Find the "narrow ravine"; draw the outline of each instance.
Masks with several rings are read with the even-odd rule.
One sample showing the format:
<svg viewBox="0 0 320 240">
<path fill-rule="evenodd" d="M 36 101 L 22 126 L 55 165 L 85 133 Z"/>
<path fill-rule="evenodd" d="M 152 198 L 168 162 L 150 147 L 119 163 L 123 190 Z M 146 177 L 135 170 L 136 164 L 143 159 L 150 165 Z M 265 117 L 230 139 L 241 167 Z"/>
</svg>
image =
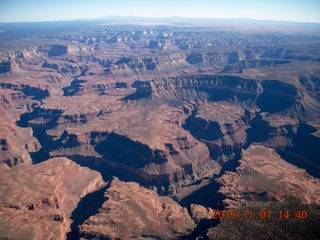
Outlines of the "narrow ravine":
<svg viewBox="0 0 320 240">
<path fill-rule="evenodd" d="M 87 219 L 91 216 L 92 216 L 98 213 L 98 209 L 99 209 L 106 199 L 105 200 L 104 194 L 106 190 L 109 186 L 108 185 L 95 192 L 89 194 L 82 198 L 72 213 L 71 218 L 72 219 L 71 230 L 66 236 L 67 240 L 77 240 L 80 238 L 79 233 L 79 226 Z"/>
</svg>

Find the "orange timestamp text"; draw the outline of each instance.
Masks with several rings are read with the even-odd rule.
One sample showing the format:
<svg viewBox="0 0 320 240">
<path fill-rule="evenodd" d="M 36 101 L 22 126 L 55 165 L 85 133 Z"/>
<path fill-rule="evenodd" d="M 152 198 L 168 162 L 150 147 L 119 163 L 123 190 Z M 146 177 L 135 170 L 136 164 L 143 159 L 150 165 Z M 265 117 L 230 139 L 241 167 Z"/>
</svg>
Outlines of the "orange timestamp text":
<svg viewBox="0 0 320 240">
<path fill-rule="evenodd" d="M 243 220 L 257 219 L 266 220 L 264 219 L 278 218 L 279 220 L 286 219 L 297 219 L 306 220 L 308 217 L 308 212 L 305 210 L 295 210 L 297 211 L 283 210 L 276 211 L 266 210 L 262 209 L 257 211 L 253 210 L 232 210 L 226 209 L 228 210 L 213 210 L 212 220 L 233 219 L 245 219 Z"/>
</svg>

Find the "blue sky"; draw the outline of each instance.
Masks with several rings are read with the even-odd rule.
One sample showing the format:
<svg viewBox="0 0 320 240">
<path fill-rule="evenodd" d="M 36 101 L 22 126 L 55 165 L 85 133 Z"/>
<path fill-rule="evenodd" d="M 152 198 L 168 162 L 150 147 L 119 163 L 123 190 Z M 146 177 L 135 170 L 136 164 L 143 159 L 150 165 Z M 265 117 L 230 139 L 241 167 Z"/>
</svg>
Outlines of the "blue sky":
<svg viewBox="0 0 320 240">
<path fill-rule="evenodd" d="M 175 16 L 195 18 L 249 18 L 254 19 L 277 20 L 305 22 L 316 22 L 320 23 L 320 0 L 0 0 L 0 22 L 35 21 L 67 20 L 97 18 L 112 15 L 131 16 L 154 17 L 168 17 Z"/>
</svg>

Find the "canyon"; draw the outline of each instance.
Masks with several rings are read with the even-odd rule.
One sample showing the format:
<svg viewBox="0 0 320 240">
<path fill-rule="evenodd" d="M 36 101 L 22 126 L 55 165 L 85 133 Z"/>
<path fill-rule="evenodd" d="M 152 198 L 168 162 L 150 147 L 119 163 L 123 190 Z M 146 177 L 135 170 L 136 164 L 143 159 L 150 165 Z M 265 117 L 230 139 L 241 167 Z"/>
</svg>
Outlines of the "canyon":
<svg viewBox="0 0 320 240">
<path fill-rule="evenodd" d="M 66 22 L 59 30 L 39 28 L 34 36 L 1 23 L 4 32 L 0 36 L 0 162 L 1 172 L 0 207 L 1 225 L 0 238 L 15 239 L 190 239 L 201 237 L 208 239 L 220 223 L 211 220 L 213 209 L 236 209 L 259 206 L 263 203 L 282 202 L 288 194 L 298 198 L 306 204 L 319 204 L 320 184 L 320 133 L 320 96 L 319 92 L 320 56 L 318 25 L 302 25 L 285 26 L 283 31 L 270 30 L 263 32 L 251 25 L 241 27 L 227 22 L 227 26 L 187 26 L 176 24 L 155 25 L 109 24 L 88 21 L 81 23 Z"/>
</svg>

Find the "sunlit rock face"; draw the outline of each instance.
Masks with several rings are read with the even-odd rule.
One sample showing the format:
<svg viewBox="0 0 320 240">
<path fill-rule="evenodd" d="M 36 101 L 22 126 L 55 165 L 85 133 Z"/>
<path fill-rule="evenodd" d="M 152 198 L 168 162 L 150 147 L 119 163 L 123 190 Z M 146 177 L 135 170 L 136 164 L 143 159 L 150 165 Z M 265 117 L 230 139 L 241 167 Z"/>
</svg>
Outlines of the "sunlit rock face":
<svg viewBox="0 0 320 240">
<path fill-rule="evenodd" d="M 100 174 L 87 168 L 82 167 L 67 158 L 53 158 L 39 164 L 33 165 L 29 165 L 21 164 L 11 169 L 7 168 L 1 164 L 1 195 L 0 199 L 1 213 L 1 229 L 0 234 L 1 238 L 16 239 L 43 239 L 47 237 L 57 239 L 65 239 L 66 235 L 70 230 L 71 218 L 71 213 L 76 207 L 80 199 L 88 194 L 101 188 L 104 184 Z"/>
<path fill-rule="evenodd" d="M 320 180 L 311 176 L 304 170 L 297 167 L 289 163 L 284 160 L 270 148 L 257 145 L 251 145 L 248 149 L 243 152 L 239 167 L 238 167 L 236 172 L 227 172 L 217 180 L 221 185 L 219 192 L 226 196 L 224 203 L 226 207 L 232 209 L 241 206 L 252 206 L 262 202 L 273 201 L 277 201 L 287 195 L 297 196 L 307 203 L 319 203 Z"/>
<path fill-rule="evenodd" d="M 116 177 L 111 182 L 109 187 L 105 193 L 105 201 L 102 205 L 98 213 L 85 221 L 80 227 L 80 235 L 83 239 L 106 238 L 142 238 L 166 238 L 173 239 L 181 236 L 190 234 L 195 226 L 186 208 L 180 206 L 170 198 L 166 197 L 159 197 L 154 191 L 141 187 L 136 183 L 119 181 Z"/>
</svg>

